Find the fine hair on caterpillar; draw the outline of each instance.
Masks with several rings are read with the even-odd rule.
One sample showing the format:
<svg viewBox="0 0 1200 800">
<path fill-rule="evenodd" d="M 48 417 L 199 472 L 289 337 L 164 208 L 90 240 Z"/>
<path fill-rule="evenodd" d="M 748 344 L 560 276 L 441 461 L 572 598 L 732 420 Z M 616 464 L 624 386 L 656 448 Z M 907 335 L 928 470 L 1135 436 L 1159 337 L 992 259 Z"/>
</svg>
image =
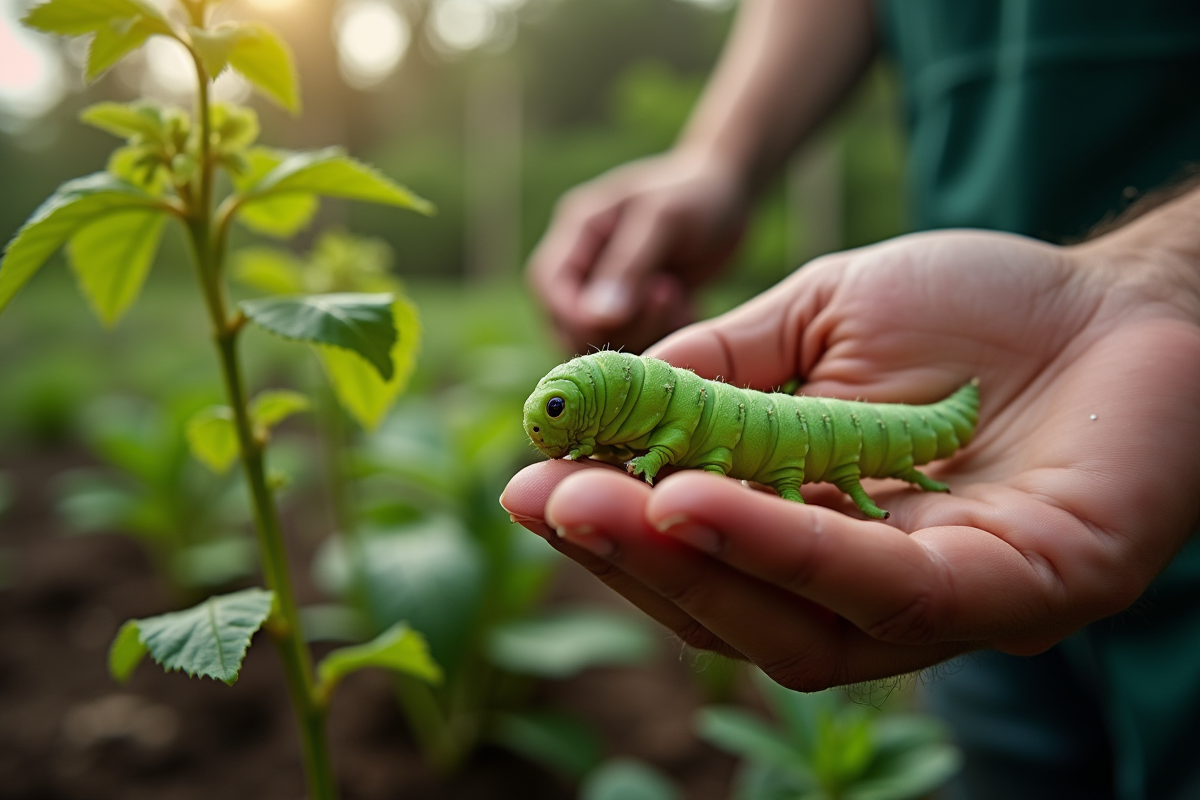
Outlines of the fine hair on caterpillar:
<svg viewBox="0 0 1200 800">
<path fill-rule="evenodd" d="M 535 447 L 551 458 L 588 456 L 613 463 L 624 463 L 630 473 L 652 483 L 662 466 L 693 468 L 768 485 L 785 499 L 803 503 L 799 490 L 803 483 L 829 482 L 849 496 L 866 516 L 880 520 L 889 516 L 864 492 L 860 478 L 898 478 L 928 491 L 948 491 L 946 485 L 926 477 L 915 467 L 952 455 L 971 440 L 978 420 L 979 382 L 973 379 L 944 400 L 928 405 L 882 404 L 761 392 L 706 379 L 657 359 L 613 351 L 602 351 L 575 358 L 551 370 L 538 384 L 524 405 L 524 427 Z"/>
</svg>

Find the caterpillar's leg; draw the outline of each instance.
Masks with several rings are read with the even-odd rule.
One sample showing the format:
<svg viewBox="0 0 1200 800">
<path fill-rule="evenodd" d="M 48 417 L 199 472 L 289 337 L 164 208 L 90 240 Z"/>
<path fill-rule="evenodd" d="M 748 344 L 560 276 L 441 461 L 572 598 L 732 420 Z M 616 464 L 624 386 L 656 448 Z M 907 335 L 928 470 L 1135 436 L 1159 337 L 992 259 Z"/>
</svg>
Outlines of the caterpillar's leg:
<svg viewBox="0 0 1200 800">
<path fill-rule="evenodd" d="M 626 468 L 630 475 L 643 477 L 648 485 L 652 485 L 659 470 L 665 465 L 671 462 L 671 452 L 666 447 L 652 446 L 648 452 L 629 461 Z"/>
<path fill-rule="evenodd" d="M 802 481 L 781 481 L 772 485 L 782 499 L 801 503 L 805 502 L 799 491 Z"/>
<path fill-rule="evenodd" d="M 914 468 L 909 468 L 907 470 L 897 473 L 895 477 L 918 486 L 926 491 L 941 492 L 949 493 L 950 489 L 946 484 L 936 481 L 930 478 Z"/>
<path fill-rule="evenodd" d="M 764 481 L 774 489 L 781 498 L 794 502 L 805 503 L 799 491 L 804 479 L 804 470 L 793 467 L 788 467 L 780 470 L 771 475 L 769 480 Z"/>
<path fill-rule="evenodd" d="M 890 513 L 878 507 L 869 497 L 861 485 L 857 470 L 853 473 L 844 475 L 832 481 L 839 489 L 850 497 L 864 514 L 875 519 L 888 519 Z"/>
</svg>

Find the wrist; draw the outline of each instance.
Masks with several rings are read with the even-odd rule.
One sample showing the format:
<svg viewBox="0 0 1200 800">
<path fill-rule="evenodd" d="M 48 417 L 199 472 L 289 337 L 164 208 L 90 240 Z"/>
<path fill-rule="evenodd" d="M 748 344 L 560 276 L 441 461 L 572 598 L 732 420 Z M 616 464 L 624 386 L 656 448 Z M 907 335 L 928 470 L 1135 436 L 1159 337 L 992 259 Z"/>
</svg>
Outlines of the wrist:
<svg viewBox="0 0 1200 800">
<path fill-rule="evenodd" d="M 1186 310 L 1193 320 L 1200 322 L 1200 182 L 1192 180 L 1191 185 L 1168 190 L 1158 197 L 1148 197 L 1143 208 L 1133 207 L 1130 220 L 1124 222 L 1119 218 L 1111 230 L 1071 249 L 1092 269 L 1104 275 L 1113 283 L 1136 283 L 1153 290 L 1154 294 Z"/>
</svg>

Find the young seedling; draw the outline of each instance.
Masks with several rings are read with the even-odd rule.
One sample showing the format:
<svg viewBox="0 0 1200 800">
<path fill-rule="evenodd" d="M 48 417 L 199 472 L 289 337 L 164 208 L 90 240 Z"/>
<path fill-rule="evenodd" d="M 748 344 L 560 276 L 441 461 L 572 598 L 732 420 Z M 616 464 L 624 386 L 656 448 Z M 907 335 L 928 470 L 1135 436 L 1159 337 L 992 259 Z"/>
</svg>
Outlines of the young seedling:
<svg viewBox="0 0 1200 800">
<path fill-rule="evenodd" d="M 730 706 L 709 706 L 699 711 L 695 722 L 698 735 L 715 746 L 744 759 L 735 781 L 734 797 L 738 800 L 911 800 L 928 794 L 946 781 L 961 766 L 961 753 L 947 741 L 947 732 L 937 720 L 916 714 L 886 713 L 850 702 L 838 689 L 808 695 L 788 690 L 755 670 L 756 683 L 764 699 L 781 724 L 775 725 L 741 708 Z"/>
<path fill-rule="evenodd" d="M 112 675 L 124 681 L 147 653 L 165 668 L 233 683 L 254 633 L 264 628 L 279 650 L 301 732 L 310 796 L 323 800 L 337 796 L 324 728 L 331 691 L 347 672 L 374 665 L 431 682 L 441 676 L 420 635 L 402 625 L 393 626 L 370 643 L 332 653 L 315 669 L 303 639 L 279 519 L 263 456 L 273 427 L 307 401 L 267 391 L 251 399 L 239 354 L 240 334 L 250 321 L 281 338 L 312 344 L 361 375 L 372 371 L 385 383 L 397 373 L 394 355 L 400 338 L 395 321 L 397 297 L 389 292 L 287 295 L 244 302 L 232 309 L 227 294 L 226 249 L 234 221 L 276 238 L 292 235 L 311 221 L 321 195 L 371 202 L 430 213 L 430 204 L 337 148 L 289 153 L 255 145 L 259 125 L 252 109 L 212 102 L 212 81 L 226 69 L 237 71 L 261 94 L 294 113 L 300 106 L 291 51 L 269 28 L 254 22 L 229 20 L 213 25 L 212 9 L 220 0 L 176 0 L 168 13 L 142 0 L 50 0 L 30 9 L 24 23 L 45 32 L 90 39 L 85 77 L 91 82 L 156 35 L 183 47 L 195 69 L 197 93 L 193 112 L 141 103 L 101 103 L 83 111 L 82 121 L 127 140 L 111 157 L 106 170 L 66 183 L 39 207 L 9 243 L 0 266 L 0 312 L 55 252 L 65 246 L 67 259 L 90 306 L 105 325 L 115 325 L 136 299 L 154 259 L 165 225 L 173 219 L 183 227 L 217 351 L 227 404 L 208 409 L 188 424 L 192 450 L 216 470 L 239 460 L 251 496 L 265 587 L 210 598 L 190 609 L 124 623 L 109 653 Z M 227 174 L 233 190 L 218 199 L 218 173 Z"/>
</svg>

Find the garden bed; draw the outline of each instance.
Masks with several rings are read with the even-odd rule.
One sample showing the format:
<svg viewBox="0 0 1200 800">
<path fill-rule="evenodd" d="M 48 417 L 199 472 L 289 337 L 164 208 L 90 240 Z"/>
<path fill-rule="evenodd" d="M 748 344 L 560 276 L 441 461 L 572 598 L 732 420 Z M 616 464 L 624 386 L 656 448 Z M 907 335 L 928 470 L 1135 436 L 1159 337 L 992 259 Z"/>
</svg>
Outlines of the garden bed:
<svg viewBox="0 0 1200 800">
<path fill-rule="evenodd" d="M 146 663 L 123 688 L 106 671 L 106 650 L 121 621 L 177 606 L 137 541 L 120 535 L 66 536 L 55 516 L 48 487 L 58 472 L 88 463 L 83 455 L 61 451 L 6 458 L 0 467 L 14 482 L 16 502 L 0 523 L 0 723 L 0 785 L 4 798 L 199 800 L 214 797 L 295 800 L 305 793 L 299 746 L 278 658 L 271 647 L 252 647 L 235 686 L 167 674 Z M 328 733 L 345 800 L 404 799 L 570 798 L 575 790 L 568 782 L 500 748 L 484 747 L 454 776 L 437 776 L 421 762 L 391 693 L 389 678 L 376 670 L 350 676 L 334 700 Z M 725 798 L 734 760 L 699 742 L 691 733 L 692 715 L 703 699 L 678 645 L 664 631 L 662 652 L 652 667 L 594 669 L 570 680 L 543 684 L 536 703 L 578 714 L 599 730 L 609 755 L 630 755 L 652 763 L 674 778 L 690 800 Z M 575 565 L 563 562 L 553 599 L 613 604 L 621 602 Z M 304 575 L 297 575 L 302 600 L 319 600 Z M 306 552 L 294 562 L 308 564 Z"/>
</svg>

